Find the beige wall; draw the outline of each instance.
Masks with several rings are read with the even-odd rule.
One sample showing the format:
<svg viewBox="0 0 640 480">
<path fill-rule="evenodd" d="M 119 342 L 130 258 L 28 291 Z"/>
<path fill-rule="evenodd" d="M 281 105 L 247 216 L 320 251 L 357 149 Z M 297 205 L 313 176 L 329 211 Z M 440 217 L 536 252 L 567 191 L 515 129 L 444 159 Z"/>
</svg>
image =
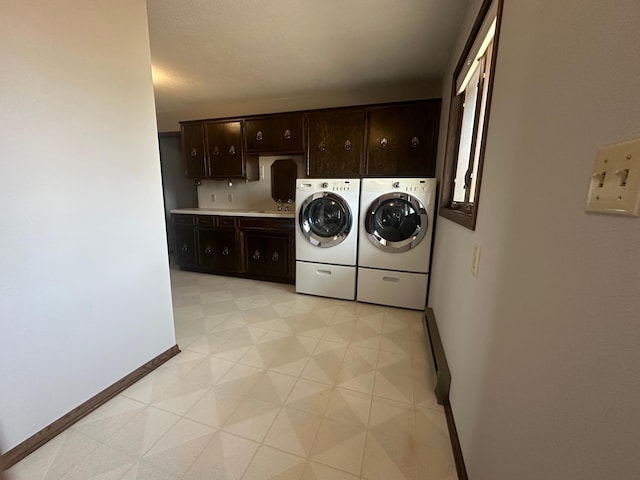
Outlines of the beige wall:
<svg viewBox="0 0 640 480">
<path fill-rule="evenodd" d="M 473 480 L 627 479 L 640 477 L 637 447 L 640 443 L 640 384 L 637 371 L 640 364 L 640 219 L 585 214 L 586 196 L 597 149 L 602 145 L 640 136 L 640 63 L 638 59 L 640 3 L 630 0 L 607 2 L 592 0 L 542 1 L 506 0 L 501 34 L 477 228 L 474 233 L 440 217 L 437 224 L 430 304 L 434 308 L 452 373 L 451 400 L 469 476 Z M 481 1 L 472 0 L 442 93 L 448 98 L 451 74 Z M 479 276 L 475 279 L 470 272 L 473 244 L 482 247 Z M 439 159 L 442 164 L 445 125 L 443 117 Z M 444 97 L 443 112 L 448 111 L 448 99 Z"/>
<path fill-rule="evenodd" d="M 3 209 L 0 242 L 0 445 L 8 450 L 175 344 L 170 294 L 159 159 L 151 73 L 145 0 L 111 0 L 87 2 L 60 0 L 56 2 L 2 1 L 0 8 L 0 136 L 0 203 Z"/>
</svg>

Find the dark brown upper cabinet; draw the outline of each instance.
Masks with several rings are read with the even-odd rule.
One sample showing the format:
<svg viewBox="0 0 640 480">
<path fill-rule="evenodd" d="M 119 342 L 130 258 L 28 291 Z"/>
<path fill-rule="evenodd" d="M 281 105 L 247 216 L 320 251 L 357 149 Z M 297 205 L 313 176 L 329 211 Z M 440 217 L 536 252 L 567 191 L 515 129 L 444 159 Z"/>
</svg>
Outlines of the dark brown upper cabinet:
<svg viewBox="0 0 640 480">
<path fill-rule="evenodd" d="M 306 119 L 306 151 L 307 173 L 310 177 L 323 178 L 357 178 L 363 174 L 364 152 L 365 109 L 338 109 L 340 110 L 316 111 L 308 113 Z"/>
<path fill-rule="evenodd" d="M 204 123 L 207 152 L 209 161 L 209 178 L 227 179 L 240 178 L 246 178 L 254 175 L 248 175 L 242 139 L 242 121 L 210 121 Z"/>
<path fill-rule="evenodd" d="M 258 157 L 244 154 L 242 131 L 242 120 L 236 121 L 220 121 L 186 122 L 181 125 L 182 131 L 182 142 L 185 161 L 186 177 L 201 179 L 207 178 L 218 179 L 241 179 L 258 180 Z"/>
<path fill-rule="evenodd" d="M 299 112 L 256 117 L 245 120 L 245 131 L 246 151 L 252 153 L 303 153 L 302 131 L 303 113 Z"/>
<path fill-rule="evenodd" d="M 202 123 L 182 124 L 182 149 L 185 161 L 185 173 L 187 177 L 200 179 L 208 177 L 208 166 L 207 162 L 204 135 L 204 131 Z"/>
<path fill-rule="evenodd" d="M 375 177 L 434 177 L 435 173 L 439 122 L 441 101 L 438 99 L 397 105 L 370 107 L 368 113 L 367 160 L 364 176 Z"/>
<path fill-rule="evenodd" d="M 233 118 L 182 122 L 182 137 L 187 176 L 193 178 L 236 179 L 259 180 L 258 155 L 291 154 L 305 154 L 307 176 L 314 178 L 407 177 L 434 177 L 435 171 L 441 99 L 433 99 L 389 104 L 349 107 Z M 279 198 L 279 191 L 274 198 Z"/>
</svg>

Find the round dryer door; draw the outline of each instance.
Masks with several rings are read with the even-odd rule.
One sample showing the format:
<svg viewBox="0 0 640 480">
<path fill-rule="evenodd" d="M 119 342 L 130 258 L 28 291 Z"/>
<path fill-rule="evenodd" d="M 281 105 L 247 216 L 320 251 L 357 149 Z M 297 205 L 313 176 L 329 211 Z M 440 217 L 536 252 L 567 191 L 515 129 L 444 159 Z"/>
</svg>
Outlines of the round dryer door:
<svg viewBox="0 0 640 480">
<path fill-rule="evenodd" d="M 416 198 L 411 195 L 402 193 L 390 193 L 378 197 L 369 208 L 366 216 L 363 220 L 369 240 L 377 247 L 387 252 L 398 253 L 407 251 L 418 245 L 425 235 L 428 227 L 428 217 L 424 205 Z"/>
<path fill-rule="evenodd" d="M 304 237 L 313 245 L 324 248 L 336 245 L 345 240 L 352 227 L 352 213 L 348 204 L 341 196 L 328 192 L 319 192 L 310 196 L 304 201 L 299 214 L 299 227 Z"/>
</svg>

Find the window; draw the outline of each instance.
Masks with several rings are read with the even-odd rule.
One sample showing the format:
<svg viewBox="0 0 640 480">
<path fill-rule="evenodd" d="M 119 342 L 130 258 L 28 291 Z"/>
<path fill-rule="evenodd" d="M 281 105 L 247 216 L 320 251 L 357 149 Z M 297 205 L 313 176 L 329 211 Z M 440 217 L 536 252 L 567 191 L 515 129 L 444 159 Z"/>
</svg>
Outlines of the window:
<svg viewBox="0 0 640 480">
<path fill-rule="evenodd" d="M 500 21 L 503 0 L 485 0 L 479 14 L 453 76 L 450 110 L 445 159 L 440 215 L 450 219 L 470 229 L 475 229 L 488 121 Z"/>
</svg>

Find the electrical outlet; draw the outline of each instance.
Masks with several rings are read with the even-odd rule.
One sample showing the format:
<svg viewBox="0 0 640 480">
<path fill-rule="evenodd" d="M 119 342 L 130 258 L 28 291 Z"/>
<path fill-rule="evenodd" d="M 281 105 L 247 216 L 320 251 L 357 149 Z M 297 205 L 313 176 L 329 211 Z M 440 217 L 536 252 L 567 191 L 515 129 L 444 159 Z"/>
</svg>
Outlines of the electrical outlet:
<svg viewBox="0 0 640 480">
<path fill-rule="evenodd" d="M 233 202 L 233 195 L 234 194 L 230 193 L 228 195 L 228 202 Z"/>
<path fill-rule="evenodd" d="M 259 175 L 260 179 L 264 179 L 265 177 L 265 169 L 264 165 L 260 165 L 259 168 Z"/>
<path fill-rule="evenodd" d="M 588 195 L 587 211 L 623 215 L 640 216 L 640 139 L 606 146 L 599 149 L 596 159 Z"/>
<path fill-rule="evenodd" d="M 473 251 L 471 269 L 471 273 L 472 273 L 474 277 L 478 277 L 480 254 L 481 250 L 479 246 L 475 245 L 473 247 Z"/>
<path fill-rule="evenodd" d="M 216 201 L 216 194 L 211 194 L 211 201 L 214 202 Z"/>
</svg>

